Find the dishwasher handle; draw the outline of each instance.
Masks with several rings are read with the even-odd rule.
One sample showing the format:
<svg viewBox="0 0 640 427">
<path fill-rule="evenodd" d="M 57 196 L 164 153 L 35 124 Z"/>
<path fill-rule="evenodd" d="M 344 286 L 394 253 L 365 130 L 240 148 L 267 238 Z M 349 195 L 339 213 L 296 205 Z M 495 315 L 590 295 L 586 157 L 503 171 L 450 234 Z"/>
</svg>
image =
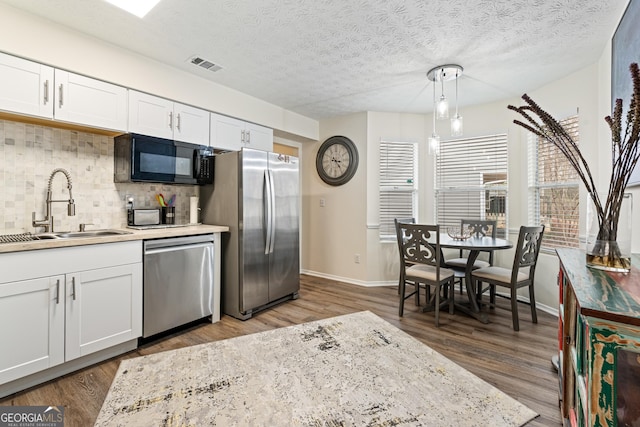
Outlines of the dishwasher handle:
<svg viewBox="0 0 640 427">
<path fill-rule="evenodd" d="M 163 247 L 154 249 L 146 249 L 144 255 L 150 255 L 164 253 L 172 252 L 190 249 L 207 248 L 211 248 L 213 247 L 212 243 L 198 243 L 200 244 L 183 245 Z"/>
<path fill-rule="evenodd" d="M 151 249 L 155 249 L 167 247 L 171 247 L 182 246 L 201 243 L 214 243 L 214 238 L 212 234 L 208 234 L 206 235 L 200 235 L 180 237 L 148 240 L 144 240 L 144 249 L 145 253 Z"/>
</svg>

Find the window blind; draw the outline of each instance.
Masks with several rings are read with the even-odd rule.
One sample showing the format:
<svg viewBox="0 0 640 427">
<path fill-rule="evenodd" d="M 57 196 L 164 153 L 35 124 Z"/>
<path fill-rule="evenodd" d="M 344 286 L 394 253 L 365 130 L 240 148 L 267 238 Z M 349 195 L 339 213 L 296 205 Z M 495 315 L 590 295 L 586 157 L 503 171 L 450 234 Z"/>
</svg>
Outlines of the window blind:
<svg viewBox="0 0 640 427">
<path fill-rule="evenodd" d="M 528 151 L 529 165 L 528 169 L 529 191 L 529 217 L 531 224 L 545 224 L 545 231 L 541 249 L 548 251 L 561 247 L 579 247 L 579 178 L 577 173 L 559 149 L 545 139 L 530 133 L 528 144 Z M 561 121 L 561 124 L 577 144 L 579 140 L 579 121 L 577 115 Z"/>
<path fill-rule="evenodd" d="M 417 217 L 417 144 L 413 142 L 392 142 L 380 141 L 379 181 L 379 220 L 380 226 L 379 233 L 381 239 L 386 240 L 395 239 L 394 218 L 404 218 Z"/>
<path fill-rule="evenodd" d="M 497 237 L 506 237 L 507 227 L 507 173 L 508 165 L 507 134 L 499 134 L 479 137 L 442 141 L 436 163 L 435 195 L 436 207 L 436 222 L 443 228 L 454 227 L 459 228 L 461 219 L 497 220 Z"/>
</svg>

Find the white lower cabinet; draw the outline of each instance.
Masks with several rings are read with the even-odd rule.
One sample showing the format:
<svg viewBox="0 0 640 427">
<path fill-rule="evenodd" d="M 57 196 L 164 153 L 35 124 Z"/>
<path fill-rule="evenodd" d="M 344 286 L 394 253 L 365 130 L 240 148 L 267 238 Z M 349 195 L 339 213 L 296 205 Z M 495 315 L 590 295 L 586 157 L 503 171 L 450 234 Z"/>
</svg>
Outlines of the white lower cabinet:
<svg viewBox="0 0 640 427">
<path fill-rule="evenodd" d="M 141 242 L 127 242 L 4 254 L 0 254 L 0 267 L 13 266 L 13 276 L 19 276 L 16 271 L 25 266 L 32 266 L 22 274 L 41 274 L 63 269 L 78 271 L 37 278 L 0 283 L 0 340 L 2 347 L 0 354 L 0 385 L 137 338 L 142 335 L 142 253 Z"/>
<path fill-rule="evenodd" d="M 141 265 L 134 264 L 74 273 L 66 276 L 66 297 L 65 360 L 71 360 L 141 336 L 142 330 L 142 289 L 140 285 L 142 278 Z"/>
<path fill-rule="evenodd" d="M 46 369 L 64 362 L 65 314 L 64 305 L 64 276 L 53 276 L 43 278 L 0 284 L 0 340 L 2 347 L 0 354 L 0 384 Z"/>
</svg>

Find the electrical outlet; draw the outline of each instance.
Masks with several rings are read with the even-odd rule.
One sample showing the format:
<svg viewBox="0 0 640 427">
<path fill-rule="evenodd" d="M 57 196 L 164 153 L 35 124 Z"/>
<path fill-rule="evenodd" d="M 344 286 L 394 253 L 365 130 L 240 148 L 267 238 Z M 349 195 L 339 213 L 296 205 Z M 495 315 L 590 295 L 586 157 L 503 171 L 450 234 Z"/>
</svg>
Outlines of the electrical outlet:
<svg viewBox="0 0 640 427">
<path fill-rule="evenodd" d="M 325 207 L 325 200 L 324 198 L 320 198 L 319 205 L 320 203 L 320 207 Z"/>
<path fill-rule="evenodd" d="M 354 257 L 354 262 L 357 264 L 361 263 L 360 262 L 360 254 L 355 254 Z"/>
</svg>

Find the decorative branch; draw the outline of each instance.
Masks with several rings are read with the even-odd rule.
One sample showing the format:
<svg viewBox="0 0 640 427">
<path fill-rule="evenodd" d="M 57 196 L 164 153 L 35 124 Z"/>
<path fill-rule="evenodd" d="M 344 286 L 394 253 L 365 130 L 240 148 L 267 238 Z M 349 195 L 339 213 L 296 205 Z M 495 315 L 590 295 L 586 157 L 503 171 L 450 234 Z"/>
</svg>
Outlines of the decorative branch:
<svg viewBox="0 0 640 427">
<path fill-rule="evenodd" d="M 590 169 L 577 144 L 557 120 L 545 111 L 525 93 L 522 98 L 527 104 L 517 107 L 509 104 L 508 108 L 520 114 L 525 121 L 514 119 L 514 123 L 550 142 L 560 150 L 575 170 L 586 188 L 594 204 L 598 218 L 600 229 L 597 239 L 605 241 L 615 241 L 617 237 L 617 226 L 625 190 L 631 177 L 632 173 L 640 158 L 640 151 L 638 147 L 640 136 L 640 71 L 637 63 L 632 63 L 629 68 L 633 85 L 633 91 L 626 117 L 626 122 L 623 129 L 622 121 L 623 113 L 623 103 L 621 99 L 616 99 L 612 116 L 606 116 L 605 120 L 611 131 L 611 146 L 612 168 L 607 198 L 603 206 L 598 194 Z"/>
</svg>

